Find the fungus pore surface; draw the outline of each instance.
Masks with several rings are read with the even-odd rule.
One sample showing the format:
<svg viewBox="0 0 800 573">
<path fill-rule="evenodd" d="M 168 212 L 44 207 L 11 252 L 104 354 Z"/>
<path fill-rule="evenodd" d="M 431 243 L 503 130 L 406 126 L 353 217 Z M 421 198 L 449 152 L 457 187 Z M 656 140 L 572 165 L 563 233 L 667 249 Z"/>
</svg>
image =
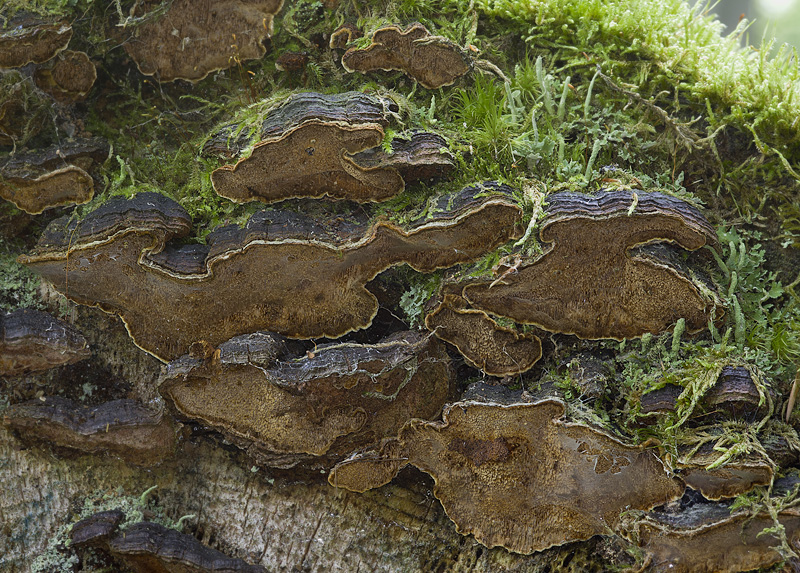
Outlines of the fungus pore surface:
<svg viewBox="0 0 800 573">
<path fill-rule="evenodd" d="M 474 534 L 477 541 L 489 547 L 500 545 L 517 553 L 528 553 L 606 533 L 618 524 L 620 513 L 633 508 L 648 509 L 680 497 L 684 488 L 680 481 L 669 477 L 662 463 L 652 451 L 626 445 L 608 435 L 584 425 L 560 421 L 566 407 L 560 400 L 545 400 L 531 404 L 498 405 L 473 402 L 458 402 L 445 408 L 442 422 L 408 421 L 397 438 L 384 441 L 379 451 L 356 455 L 336 466 L 329 476 L 331 485 L 357 491 L 364 491 L 388 483 L 405 464 L 411 464 L 430 474 L 435 480 L 434 493 L 461 534 Z"/>
</svg>

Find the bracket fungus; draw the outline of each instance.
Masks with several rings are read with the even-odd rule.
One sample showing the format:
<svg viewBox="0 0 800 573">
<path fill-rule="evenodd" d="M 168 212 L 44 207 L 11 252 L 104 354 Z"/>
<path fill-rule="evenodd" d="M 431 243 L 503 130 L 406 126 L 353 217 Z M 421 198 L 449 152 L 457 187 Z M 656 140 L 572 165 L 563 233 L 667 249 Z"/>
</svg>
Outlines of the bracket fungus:
<svg viewBox="0 0 800 573">
<path fill-rule="evenodd" d="M 46 312 L 30 309 L 19 309 L 7 314 L 0 314 L 0 376 L 14 376 L 73 363 L 88 358 L 91 354 L 86 341 L 82 334 L 73 326 L 55 318 Z"/>
<path fill-rule="evenodd" d="M 548 331 L 574 335 L 586 339 L 622 339 L 639 337 L 646 333 L 660 333 L 684 317 L 687 331 L 696 332 L 705 328 L 719 306 L 694 283 L 687 273 L 662 260 L 632 249 L 653 242 L 671 242 L 691 252 L 709 244 L 714 247 L 717 241 L 714 229 L 697 209 L 682 200 L 656 192 L 635 194 L 623 191 L 605 191 L 593 196 L 567 192 L 547 196 L 549 205 L 540 232 L 541 241 L 550 245 L 541 256 L 533 260 L 523 260 L 515 269 L 496 280 L 466 283 L 461 294 L 475 308 L 525 324 L 536 325 Z"/>
<path fill-rule="evenodd" d="M 78 547 L 96 547 L 104 549 L 123 562 L 132 571 L 139 573 L 266 573 L 266 569 L 257 565 L 251 565 L 240 559 L 229 557 L 219 551 L 206 546 L 194 537 L 156 523 L 145 521 L 134 523 L 120 531 L 119 526 L 125 516 L 121 510 L 111 510 L 95 514 L 74 524 L 71 531 L 72 545 Z"/>
<path fill-rule="evenodd" d="M 134 27 L 133 37 L 126 39 L 123 45 L 127 53 L 136 62 L 141 74 L 155 76 L 159 81 L 170 82 L 181 78 L 195 83 L 215 71 L 229 68 L 242 61 L 261 58 L 267 52 L 263 42 L 271 37 L 274 17 L 282 8 L 283 0 L 175 0 L 168 5 L 168 9 L 164 13 L 149 16 Z M 156 3 L 148 2 L 150 9 Z"/>
<path fill-rule="evenodd" d="M 734 573 L 764 568 L 783 560 L 780 538 L 774 534 L 775 521 L 767 514 L 752 515 L 746 512 L 731 515 L 729 506 L 725 504 L 697 504 L 675 516 L 653 513 L 644 515 L 632 526 L 630 531 L 646 555 L 651 571 L 682 573 Z M 800 537 L 800 514 L 795 507 L 778 512 L 777 521 L 784 529 L 789 545 L 795 544 Z"/>
<path fill-rule="evenodd" d="M 489 375 L 496 376 L 504 376 L 517 374 L 527 371 L 538 361 L 542 354 L 540 339 L 534 335 L 526 335 L 509 328 L 501 327 L 483 311 L 468 308 L 468 304 L 462 297 L 446 293 L 437 308 L 426 316 L 424 325 L 439 338 L 454 345 L 469 363 Z"/>
<path fill-rule="evenodd" d="M 404 465 L 411 464 L 433 476 L 435 482 L 434 493 L 461 534 L 474 534 L 477 541 L 489 547 L 500 545 L 517 553 L 528 553 L 606 533 L 618 524 L 620 513 L 633 508 L 648 509 L 680 497 L 685 489 L 679 481 L 669 477 L 661 461 L 651 451 L 627 445 L 608 435 L 585 425 L 561 421 L 566 406 L 560 400 L 544 400 L 531 404 L 499 405 L 460 401 L 445 408 L 442 422 L 409 421 L 400 432 L 398 438 L 385 440 L 379 451 L 357 454 L 337 465 L 328 477 L 332 485 L 356 491 L 364 491 L 388 483 Z"/>
<path fill-rule="evenodd" d="M 261 141 L 257 143 L 248 157 L 241 159 L 234 165 L 226 165 L 215 170 L 210 178 L 217 194 L 239 203 L 253 201 L 272 202 L 294 197 L 329 197 L 363 202 L 387 200 L 404 190 L 404 174 L 412 179 L 431 178 L 453 170 L 454 164 L 449 155 L 442 152 L 446 142 L 440 137 L 422 132 L 412 135 L 408 141 L 398 139 L 396 152 L 390 154 L 374 149 L 381 144 L 389 114 L 396 105 L 388 100 L 356 92 L 328 95 L 313 93 L 296 94 L 266 115 L 261 131 Z M 240 141 L 222 143 L 218 135 L 206 149 L 237 152 L 243 146 Z"/>
<path fill-rule="evenodd" d="M 472 70 L 472 64 L 466 52 L 449 40 L 440 36 L 433 36 L 421 23 L 414 23 L 404 30 L 395 24 L 378 29 L 373 33 L 371 45 L 364 49 L 350 48 L 342 57 L 342 66 L 349 72 L 359 72 L 364 73 L 377 70 L 400 70 L 426 88 L 435 89 L 453 84 L 457 79 Z"/>
<path fill-rule="evenodd" d="M 97 72 L 95 66 L 91 61 L 86 53 L 72 50 L 64 50 L 57 56 L 44 65 L 38 67 L 34 73 L 34 81 L 39 88 L 52 95 L 56 100 L 64 102 L 75 102 L 85 99 L 97 79 Z"/>
<path fill-rule="evenodd" d="M 314 352 L 302 357 L 277 359 L 280 342 L 274 335 L 259 333 L 236 337 L 221 345 L 216 353 L 203 360 L 186 356 L 170 363 L 160 385 L 161 394 L 170 401 L 181 415 L 198 420 L 222 433 L 262 464 L 283 467 L 294 465 L 306 454 L 315 456 L 332 455 L 340 458 L 356 449 L 395 435 L 409 418 L 431 419 L 438 416 L 451 390 L 449 358 L 435 338 L 406 331 L 376 344 L 337 343 L 317 346 Z"/>
<path fill-rule="evenodd" d="M 109 152 L 109 145 L 101 138 L 90 138 L 70 141 L 38 151 L 14 154 L 7 159 L 0 169 L 0 197 L 12 202 L 20 209 L 30 214 L 38 214 L 48 208 L 85 203 L 91 200 L 94 194 L 94 181 L 89 172 L 92 166 L 105 160 Z"/>
<path fill-rule="evenodd" d="M 522 210 L 510 197 L 511 189 L 505 185 L 485 184 L 466 188 L 454 196 L 441 198 L 439 208 L 429 219 L 404 228 L 383 219 L 366 228 L 335 221 L 326 226 L 296 213 L 265 211 L 254 214 L 244 228 L 224 227 L 208 236 L 208 245 L 171 245 L 169 239 L 186 235 L 192 226 L 187 213 L 176 203 L 156 193 L 142 193 L 129 200 L 115 197 L 78 223 L 65 218 L 52 221 L 33 252 L 18 259 L 72 300 L 121 315 L 136 345 L 166 362 L 185 354 L 193 342 L 204 340 L 214 346 L 238 334 L 266 330 L 296 338 L 338 337 L 370 325 L 378 309 L 377 300 L 365 285 L 384 269 L 404 263 L 423 273 L 473 260 L 521 233 Z"/>
<path fill-rule="evenodd" d="M 24 66 L 30 63 L 42 63 L 52 58 L 67 47 L 74 31 L 68 23 L 45 23 L 33 20 L 26 16 L 21 19 L 15 19 L 7 23 L 4 30 L 0 35 L 0 68 L 16 68 Z"/>
<path fill-rule="evenodd" d="M 773 469 L 768 460 L 758 453 L 754 453 L 729 460 L 719 467 L 707 469 L 720 458 L 720 452 L 712 450 L 713 444 L 709 444 L 689 457 L 679 455 L 674 465 L 677 475 L 685 482 L 687 486 L 699 492 L 708 500 L 719 500 L 727 498 L 732 498 L 750 491 L 757 486 L 765 486 L 771 484 L 773 480 Z"/>
<path fill-rule="evenodd" d="M 78 404 L 66 398 L 54 396 L 15 404 L 5 410 L 3 424 L 19 432 L 25 441 L 42 442 L 58 447 L 92 453 L 103 452 L 118 456 L 130 463 L 142 466 L 151 466 L 159 463 L 174 453 L 176 442 L 175 428 L 170 419 L 159 412 L 153 412 L 131 399 L 115 400 L 91 407 Z"/>
</svg>

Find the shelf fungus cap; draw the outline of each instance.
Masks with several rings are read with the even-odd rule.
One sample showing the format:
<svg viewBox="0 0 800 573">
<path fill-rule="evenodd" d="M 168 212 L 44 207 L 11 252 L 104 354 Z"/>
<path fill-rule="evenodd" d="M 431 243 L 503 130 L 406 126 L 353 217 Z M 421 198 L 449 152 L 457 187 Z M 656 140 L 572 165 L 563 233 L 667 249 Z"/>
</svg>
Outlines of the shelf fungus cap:
<svg viewBox="0 0 800 573">
<path fill-rule="evenodd" d="M 71 26 L 66 23 L 45 23 L 27 18 L 18 20 L 14 19 L 7 23 L 4 30 L 0 35 L 0 68 L 15 68 L 24 66 L 30 63 L 42 63 L 52 58 L 61 51 L 65 49 L 71 39 L 73 31 Z"/>
<path fill-rule="evenodd" d="M 439 338 L 454 345 L 469 363 L 491 376 L 506 376 L 518 374 L 529 370 L 541 357 L 541 340 L 534 335 L 520 334 L 515 330 L 501 326 L 482 310 L 471 309 L 466 301 L 457 295 L 445 294 L 437 308 L 425 317 L 425 326 Z"/>
<path fill-rule="evenodd" d="M 271 37 L 274 17 L 281 9 L 284 0 L 174 0 L 164 13 L 152 15 L 134 26 L 133 37 L 127 38 L 123 44 L 127 53 L 136 62 L 141 74 L 153 76 L 164 83 L 180 79 L 196 82 L 215 71 L 229 68 L 243 61 L 261 58 L 265 53 L 264 41 Z"/>
<path fill-rule="evenodd" d="M 287 468 L 303 457 L 276 454 L 307 454 L 313 456 L 340 456 L 395 434 L 409 418 L 431 419 L 438 416 L 451 390 L 452 376 L 447 355 L 435 338 L 415 332 L 403 332 L 375 344 L 335 343 L 318 346 L 313 352 L 299 358 L 280 355 L 281 337 L 266 333 L 238 336 L 223 344 L 208 358 L 202 360 L 185 356 L 169 364 L 160 384 L 160 391 L 182 416 L 197 420 L 221 432 L 261 463 Z"/>
<path fill-rule="evenodd" d="M 342 66 L 349 72 L 359 72 L 364 73 L 377 70 L 393 71 L 398 69 L 419 82 L 424 88 L 435 89 L 453 84 L 457 79 L 471 71 L 472 64 L 466 52 L 449 40 L 440 36 L 432 36 L 422 24 L 414 23 L 404 30 L 395 24 L 378 29 L 373 33 L 371 45 L 363 49 L 351 48 L 342 56 Z"/>
<path fill-rule="evenodd" d="M 404 263 L 423 273 L 474 260 L 521 233 L 522 211 L 505 185 L 485 184 L 466 188 L 453 196 L 443 197 L 431 217 L 403 227 L 382 219 L 368 226 L 343 220 L 317 222 L 295 212 L 265 211 L 254 214 L 244 228 L 226 226 L 209 235 L 206 245 L 172 245 L 169 240 L 189 233 L 192 221 L 178 204 L 158 194 L 142 193 L 129 200 L 112 199 L 79 222 L 62 219 L 50 223 L 34 251 L 18 260 L 52 283 L 57 290 L 80 304 L 92 305 L 121 316 L 136 345 L 166 362 L 186 354 L 193 342 L 205 341 L 214 347 L 236 335 L 265 330 L 296 338 L 338 337 L 370 325 L 379 307 L 376 297 L 365 287 L 379 272 Z"/>
<path fill-rule="evenodd" d="M 338 464 L 328 477 L 332 485 L 356 491 L 363 491 L 385 484 L 406 464 L 413 465 L 435 478 L 434 493 L 461 534 L 474 534 L 477 541 L 489 547 L 502 546 L 516 553 L 530 553 L 603 534 L 618 524 L 620 513 L 633 508 L 648 509 L 681 496 L 685 488 L 680 481 L 669 477 L 663 465 L 653 452 L 625 444 L 604 433 L 584 425 L 561 421 L 566 406 L 559 400 L 544 400 L 539 402 L 506 406 L 474 402 L 458 402 L 445 408 L 442 422 L 409 421 L 395 439 L 386 440 L 379 451 L 356 455 Z"/>
<path fill-rule="evenodd" d="M 329 197 L 365 202 L 386 200 L 403 191 L 405 184 L 396 167 L 385 163 L 372 165 L 358 163 L 352 155 L 379 146 L 384 138 L 384 127 L 388 122 L 389 108 L 395 105 L 387 100 L 355 91 L 343 94 L 327 95 L 315 93 L 303 93 L 292 96 L 281 106 L 267 114 L 261 132 L 261 141 L 257 143 L 248 157 L 241 159 L 234 165 L 226 165 L 215 170 L 210 178 L 217 194 L 240 203 L 252 201 L 272 202 L 294 197 Z"/>
<path fill-rule="evenodd" d="M 46 64 L 38 67 L 34 74 L 34 81 L 39 88 L 52 95 L 56 100 L 64 102 L 76 102 L 85 99 L 97 79 L 97 72 L 95 66 L 91 61 L 86 53 L 78 51 L 65 50 Z"/>
<path fill-rule="evenodd" d="M 38 214 L 47 209 L 61 206 L 83 204 L 91 200 L 94 194 L 94 181 L 90 173 L 93 166 L 106 160 L 109 152 L 109 144 L 100 138 L 73 140 L 41 150 L 23 153 L 17 153 L 0 162 L 0 197 L 10 201 L 20 209 L 30 214 Z"/>
<path fill-rule="evenodd" d="M 124 399 L 106 402 L 98 406 L 83 406 L 66 398 L 53 396 L 15 404 L 4 411 L 3 424 L 19 432 L 23 440 L 42 443 L 61 448 L 91 453 L 104 452 L 117 456 L 134 465 L 151 466 L 159 463 L 173 454 L 176 446 L 176 430 L 170 419 L 159 412 L 153 412 L 134 400 Z"/>
<path fill-rule="evenodd" d="M 91 352 L 83 335 L 72 325 L 55 318 L 48 313 L 32 309 L 19 309 L 4 315 L 0 313 L 0 376 L 14 376 L 36 371 L 44 370 L 84 360 L 90 356 Z"/>
<path fill-rule="evenodd" d="M 144 573 L 193 572 L 259 573 L 266 573 L 266 569 L 257 565 L 251 565 L 240 559 L 229 557 L 221 552 L 204 545 L 194 537 L 156 523 L 144 521 L 130 524 L 122 532 L 117 529 L 125 514 L 118 510 L 111 510 L 93 515 L 78 522 L 72 527 L 71 534 L 72 545 L 78 547 L 90 546 L 103 549 L 120 559 L 133 571 Z"/>
<path fill-rule="evenodd" d="M 677 515 L 654 513 L 642 515 L 637 512 L 631 512 L 636 521 L 625 527 L 629 535 L 636 540 L 652 564 L 650 570 L 658 572 L 691 573 L 736 573 L 742 571 L 760 570 L 783 561 L 781 538 L 764 530 L 773 531 L 776 524 L 772 517 L 767 514 L 752 515 L 746 512 L 731 515 L 729 504 L 697 504 Z M 790 548 L 800 539 L 800 515 L 796 507 L 780 511 L 777 515 L 777 521 L 784 529 Z"/>
<path fill-rule="evenodd" d="M 723 310 L 711 288 L 701 288 L 688 270 L 680 269 L 678 264 L 641 249 L 653 243 L 668 243 L 690 251 L 717 244 L 714 229 L 696 208 L 681 200 L 658 192 L 633 194 L 625 191 L 605 191 L 593 196 L 566 192 L 548 196 L 548 209 L 540 233 L 542 242 L 550 244 L 543 255 L 533 260 L 523 260 L 513 272 L 503 273 L 498 279 L 469 283 L 464 286 L 462 295 L 475 308 L 525 324 L 533 324 L 551 332 L 573 334 L 585 339 L 626 339 L 667 330 L 683 317 L 688 333 L 706 329 L 710 319 L 718 320 Z"/>
</svg>

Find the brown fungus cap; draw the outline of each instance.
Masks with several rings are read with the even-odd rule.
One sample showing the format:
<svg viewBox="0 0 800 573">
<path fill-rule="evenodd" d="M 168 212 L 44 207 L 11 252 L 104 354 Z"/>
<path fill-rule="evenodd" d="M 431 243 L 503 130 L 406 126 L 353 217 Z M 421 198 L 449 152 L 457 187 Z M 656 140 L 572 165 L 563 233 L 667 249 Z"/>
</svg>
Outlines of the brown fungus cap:
<svg viewBox="0 0 800 573">
<path fill-rule="evenodd" d="M 31 63 L 42 63 L 52 58 L 67 46 L 72 36 L 72 27 L 66 23 L 44 23 L 26 18 L 18 20 L 14 19 L 7 23 L 4 30 L 0 35 L 0 68 L 16 68 Z"/>
<path fill-rule="evenodd" d="M 329 41 L 329 47 L 332 49 L 346 49 L 349 44 L 355 40 L 363 36 L 363 34 L 359 28 L 353 24 L 349 23 L 344 23 L 331 33 Z"/>
<path fill-rule="evenodd" d="M 83 335 L 73 326 L 55 318 L 46 312 L 30 309 L 19 309 L 7 314 L 0 314 L 0 376 L 14 376 L 73 363 L 88 358 L 91 352 Z"/>
<path fill-rule="evenodd" d="M 123 43 L 125 50 L 136 63 L 141 73 L 154 76 L 163 83 L 181 79 L 196 82 L 215 71 L 229 68 L 243 61 L 261 58 L 265 53 L 264 41 L 271 37 L 274 17 L 282 7 L 284 0 L 174 0 L 165 13 L 148 18 L 133 28 L 132 36 Z"/>
<path fill-rule="evenodd" d="M 94 196 L 94 181 L 89 172 L 95 164 L 105 161 L 109 152 L 109 145 L 100 138 L 71 140 L 45 149 L 32 152 L 19 153 L 0 159 L 0 197 L 12 202 L 20 209 L 31 214 L 38 214 L 47 209 L 62 206 L 87 203 Z"/>
<path fill-rule="evenodd" d="M 773 533 L 765 533 L 764 529 L 775 528 L 776 522 L 767 514 L 752 515 L 746 512 L 731 515 L 728 504 L 697 504 L 676 516 L 654 513 L 641 517 L 631 527 L 633 535 L 647 556 L 650 564 L 648 571 L 678 573 L 735 573 L 765 568 L 782 561 L 781 540 Z M 777 519 L 784 528 L 790 546 L 800 538 L 800 515 L 795 507 L 778 513 Z"/>
<path fill-rule="evenodd" d="M 432 36 L 422 24 L 415 23 L 403 30 L 395 24 L 376 30 L 372 37 L 372 44 L 364 49 L 351 48 L 342 56 L 342 65 L 349 72 L 359 72 L 364 73 L 377 70 L 400 70 L 426 88 L 434 89 L 453 84 L 455 80 L 469 72 L 473 66 L 465 51 L 446 38 L 439 36 Z"/>
<path fill-rule="evenodd" d="M 97 74 L 95 66 L 91 61 L 86 53 L 72 50 L 65 50 L 46 64 L 36 68 L 34 75 L 34 81 L 39 88 L 52 95 L 56 100 L 64 102 L 76 102 L 85 99 L 97 79 Z"/>
<path fill-rule="evenodd" d="M 654 242 L 668 242 L 691 251 L 707 245 L 716 245 L 716 235 L 713 228 L 698 210 L 682 200 L 656 192 L 634 195 L 625 191 L 606 191 L 593 196 L 574 193 L 559 193 L 548 196 L 548 212 L 541 229 L 541 240 L 550 245 L 541 257 L 521 263 L 515 272 L 508 273 L 499 280 L 466 284 L 461 295 L 475 308 L 525 324 L 533 324 L 549 331 L 575 335 L 585 339 L 624 339 L 667 330 L 681 318 L 685 319 L 687 332 L 697 332 L 707 327 L 710 318 L 722 310 L 703 293 L 688 275 L 671 264 L 649 255 L 630 252 L 636 247 Z"/>
<path fill-rule="evenodd" d="M 156 193 L 142 193 L 129 200 L 116 197 L 78 223 L 61 218 L 48 226 L 34 252 L 19 259 L 74 301 L 121 315 L 136 345 L 166 362 L 187 353 L 192 342 L 203 340 L 215 346 L 238 334 L 266 330 L 297 338 L 336 337 L 369 326 L 379 307 L 376 298 L 364 286 L 384 269 L 404 263 L 423 273 L 473 260 L 520 234 L 522 211 L 512 199 L 509 186 L 485 184 L 466 188 L 454 196 L 441 198 L 442 207 L 430 218 L 404 228 L 383 219 L 369 226 L 348 226 L 344 221 L 328 221 L 325 225 L 293 212 L 263 211 L 255 214 L 244 228 L 224 227 L 208 236 L 208 246 L 167 244 L 171 237 L 187 235 L 192 225 L 187 214 L 178 204 Z"/>
<path fill-rule="evenodd" d="M 118 510 L 97 513 L 74 524 L 71 531 L 72 545 L 78 547 L 90 546 L 104 549 L 123 561 L 132 572 L 140 573 L 266 573 L 266 569 L 257 565 L 251 565 L 240 559 L 229 557 L 218 551 L 204 545 L 194 537 L 156 523 L 144 521 L 129 525 L 122 532 L 117 529 L 125 514 Z"/>
<path fill-rule="evenodd" d="M 111 401 L 92 407 L 81 405 L 65 398 L 55 396 L 14 404 L 4 411 L 3 424 L 19 432 L 25 441 L 42 442 L 53 446 L 90 453 L 105 452 L 117 456 L 135 465 L 150 466 L 159 463 L 173 454 L 176 446 L 176 437 L 174 425 L 169 418 L 146 408 L 134 400 L 125 399 Z"/>
<path fill-rule="evenodd" d="M 388 122 L 389 110 L 394 104 L 384 99 L 356 92 L 328 95 L 310 92 L 293 95 L 282 105 L 267 114 L 261 130 L 261 141 L 255 145 L 251 154 L 234 165 L 227 165 L 215 170 L 211 178 L 215 191 L 220 195 L 240 203 L 251 201 L 273 202 L 293 197 L 321 197 L 326 195 L 338 199 L 348 199 L 362 202 L 386 200 L 404 190 L 404 181 L 396 167 L 385 162 L 371 165 L 368 160 L 362 166 L 352 155 L 378 146 L 384 138 L 384 127 Z M 428 151 L 423 147 L 419 155 Z"/>
<path fill-rule="evenodd" d="M 606 533 L 617 525 L 620 513 L 633 508 L 648 509 L 680 497 L 684 488 L 679 481 L 669 477 L 663 465 L 653 452 L 626 445 L 608 435 L 584 425 L 561 421 L 566 406 L 559 400 L 546 400 L 535 403 L 505 406 L 460 401 L 445 408 L 442 423 L 412 420 L 405 425 L 397 438 L 385 441 L 380 451 L 354 456 L 337 465 L 328 477 L 332 485 L 356 491 L 363 491 L 385 484 L 406 464 L 411 464 L 430 474 L 435 480 L 434 493 L 461 534 L 474 534 L 477 541 L 489 547 L 502 546 L 516 553 L 528 553 Z"/>
<path fill-rule="evenodd" d="M 464 299 L 456 295 L 446 294 L 437 308 L 426 316 L 424 325 L 438 337 L 454 345 L 470 364 L 492 376 L 507 376 L 521 373 L 530 369 L 541 356 L 541 341 L 537 336 L 521 334 L 514 330 L 500 326 L 484 312 L 480 310 L 470 309 Z"/>
<path fill-rule="evenodd" d="M 404 332 L 376 344 L 344 343 L 321 345 L 303 357 L 283 357 L 279 360 L 271 359 L 281 342 L 273 335 L 262 333 L 239 336 L 221 345 L 216 353 L 203 360 L 184 357 L 170 363 L 160 385 L 160 391 L 175 407 L 180 415 L 197 420 L 221 432 L 262 464 L 284 467 L 292 465 L 302 457 L 287 454 L 329 455 L 337 459 L 354 450 L 395 435 L 409 418 L 431 419 L 438 416 L 450 392 L 452 376 L 447 355 L 435 339 L 416 332 Z"/>
</svg>

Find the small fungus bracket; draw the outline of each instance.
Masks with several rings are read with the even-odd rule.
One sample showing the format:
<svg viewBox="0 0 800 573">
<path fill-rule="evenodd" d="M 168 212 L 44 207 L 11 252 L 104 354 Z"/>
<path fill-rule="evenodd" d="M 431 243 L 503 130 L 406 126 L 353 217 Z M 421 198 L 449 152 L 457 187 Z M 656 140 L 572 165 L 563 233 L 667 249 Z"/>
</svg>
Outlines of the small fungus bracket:
<svg viewBox="0 0 800 573">
<path fill-rule="evenodd" d="M 19 309 L 9 313 L 0 315 L 0 376 L 15 376 L 35 371 L 39 371 L 77 362 L 90 356 L 91 352 L 84 337 L 75 327 L 44 312 L 32 309 Z"/>
<path fill-rule="evenodd" d="M 534 335 L 526 335 L 509 328 L 501 327 L 483 311 L 469 308 L 468 303 L 458 295 L 445 294 L 436 309 L 425 317 L 425 326 L 439 338 L 454 345 L 470 364 L 492 376 L 505 376 L 519 374 L 530 369 L 541 357 L 541 340 Z"/>
<path fill-rule="evenodd" d="M 658 192 L 639 193 L 634 212 L 629 212 L 635 198 L 628 191 L 606 191 L 593 196 L 571 193 L 559 193 L 548 196 L 548 210 L 540 231 L 541 241 L 550 244 L 543 255 L 531 260 L 524 260 L 515 273 L 508 274 L 499 281 L 484 281 L 465 284 L 461 295 L 475 308 L 525 324 L 536 325 L 548 331 L 574 335 L 586 339 L 626 339 L 667 330 L 681 318 L 685 319 L 687 332 L 696 332 L 707 328 L 710 318 L 717 319 L 722 311 L 719 301 L 709 299 L 688 274 L 669 262 L 636 248 L 656 242 L 669 243 L 690 251 L 716 245 L 716 235 L 713 228 L 698 210 L 684 201 Z"/>
<path fill-rule="evenodd" d="M 65 205 L 83 204 L 91 200 L 94 195 L 94 181 L 90 173 L 93 166 L 104 161 L 109 154 L 109 146 L 105 141 L 99 138 L 73 140 L 35 152 L 16 153 L 0 163 L 0 197 L 12 202 L 20 209 L 30 214 L 39 214 L 47 209 Z"/>
<path fill-rule="evenodd" d="M 378 29 L 373 33 L 371 45 L 364 49 L 350 48 L 342 57 L 342 66 L 349 72 L 358 72 L 365 73 L 377 70 L 400 70 L 426 88 L 435 89 L 453 84 L 457 79 L 471 71 L 472 63 L 468 54 L 458 46 L 444 37 L 431 35 L 421 23 L 414 23 L 404 30 L 395 24 Z"/>
<path fill-rule="evenodd" d="M 229 557 L 218 551 L 204 545 L 194 537 L 154 522 L 144 521 L 130 524 L 121 532 L 119 526 L 126 516 L 119 510 L 111 510 L 95 514 L 74 524 L 71 530 L 72 547 L 94 547 L 103 549 L 124 562 L 132 571 L 157 573 L 178 572 L 198 572 L 202 571 L 234 573 L 266 573 L 266 569 L 257 565 L 251 565 L 240 559 Z"/>
<path fill-rule="evenodd" d="M 126 399 L 110 401 L 94 407 L 84 406 L 62 397 L 54 396 L 15 404 L 4 411 L 3 424 L 17 431 L 24 440 L 43 443 L 60 448 L 92 453 L 103 452 L 118 456 L 135 465 L 150 466 L 157 464 L 173 455 L 176 447 L 176 429 L 171 419 L 160 412 L 153 412 L 134 400 Z"/>
</svg>

